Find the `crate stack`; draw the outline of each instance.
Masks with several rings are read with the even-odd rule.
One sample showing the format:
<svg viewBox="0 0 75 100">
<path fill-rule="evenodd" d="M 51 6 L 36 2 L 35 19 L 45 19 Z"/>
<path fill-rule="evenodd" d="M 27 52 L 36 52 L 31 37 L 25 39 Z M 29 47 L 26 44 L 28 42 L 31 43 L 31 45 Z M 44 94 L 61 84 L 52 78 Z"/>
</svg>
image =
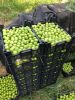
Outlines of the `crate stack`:
<svg viewBox="0 0 75 100">
<path fill-rule="evenodd" d="M 59 42 L 56 44 L 52 46 L 50 42 L 49 44 L 46 40 L 45 42 L 45 38 L 42 39 L 41 37 L 43 36 L 40 36 L 40 32 L 44 31 L 43 32 L 42 34 L 45 34 L 46 30 L 46 28 L 49 29 L 45 26 L 49 24 L 47 23 L 42 25 L 45 25 L 44 27 L 42 26 L 42 30 L 40 30 L 41 26 L 40 22 L 39 24 L 36 25 L 38 26 L 34 25 L 33 24 L 32 29 L 35 34 L 37 38 L 40 38 L 38 39 L 44 43 L 44 51 L 41 56 L 42 62 L 41 77 L 42 75 L 41 80 L 41 87 L 43 87 L 47 85 L 49 85 L 56 82 L 57 78 L 59 75 L 60 71 L 62 67 L 61 67 L 64 61 L 64 60 L 66 53 L 66 48 L 68 44 L 69 43 L 65 41 Z M 52 25 L 56 25 L 54 24 L 52 23 Z M 59 27 L 58 27 L 59 29 L 61 28 Z M 37 29 L 38 27 L 38 31 Z"/>
<path fill-rule="evenodd" d="M 4 53 L 7 58 L 8 63 L 10 68 L 11 69 L 15 79 L 17 83 L 18 88 L 20 93 L 20 95 L 30 94 L 31 92 L 39 89 L 40 83 L 40 71 L 41 63 L 39 55 L 39 45 L 41 45 L 41 43 L 38 43 L 39 44 L 37 50 L 36 47 L 34 51 L 34 48 L 32 51 L 32 48 L 28 49 L 26 47 L 26 50 L 21 51 L 17 54 L 13 54 L 10 52 L 6 52 L 8 51 L 4 52 Z M 28 29 L 26 28 L 28 31 L 27 34 L 31 30 L 29 27 Z M 30 35 L 32 33 L 32 35 L 34 38 L 35 40 L 35 37 L 33 33 L 31 32 Z M 30 40 L 28 44 L 32 42 L 30 41 L 33 41 L 35 43 L 36 41 L 31 40 Z M 14 53 L 13 50 L 12 52 Z M 38 39 L 37 41 L 38 42 Z M 13 44 L 14 46 L 14 43 Z"/>
<path fill-rule="evenodd" d="M 15 79 L 19 92 L 19 93 L 21 96 L 32 93 L 34 91 L 39 90 L 39 89 L 51 84 L 55 83 L 62 69 L 62 67 L 66 59 L 64 58 L 68 57 L 70 50 L 68 50 L 69 46 L 71 48 L 72 44 L 74 47 L 74 43 L 73 45 L 75 39 L 73 35 L 72 39 L 69 34 L 62 29 L 61 27 L 54 23 L 45 23 L 43 24 L 39 23 L 39 25 L 44 25 L 44 27 L 39 33 L 40 27 L 39 27 L 37 32 L 37 28 L 38 24 L 30 27 L 27 26 L 29 30 L 31 30 L 32 33 L 35 39 L 36 39 L 38 43 L 38 47 L 36 50 L 35 48 L 33 49 L 32 47 L 28 49 L 22 50 L 17 53 L 13 54 L 13 50 L 8 50 L 5 48 L 6 44 L 4 43 L 6 43 L 3 37 L 3 33 L 2 30 L 0 34 L 1 34 L 0 38 L 2 42 L 3 49 L 1 49 L 2 53 L 3 60 L 7 62 L 7 68 L 10 72 L 10 69 Z M 43 31 L 42 35 L 43 33 L 45 36 L 45 32 L 42 30 L 46 30 L 46 35 L 47 33 L 47 29 L 46 25 L 47 25 L 50 24 L 54 25 L 54 27 L 57 26 L 56 30 L 57 29 L 59 32 L 59 28 L 62 32 L 64 32 L 66 37 L 66 34 L 69 38 L 69 40 L 64 39 L 60 41 L 58 41 L 54 44 L 48 42 L 40 37 L 39 36 L 40 33 Z M 14 29 L 13 28 L 8 31 L 7 29 L 7 33 L 11 34 L 10 33 L 10 31 Z M 21 26 L 20 29 L 25 28 Z M 15 28 L 14 30 L 19 29 L 19 28 Z M 14 44 L 14 40 L 13 43 L 12 48 Z M 25 34 L 23 31 L 23 35 Z M 21 32 L 19 35 L 22 34 Z M 16 48 L 15 46 L 14 50 Z M 53 33 L 54 35 L 54 30 Z M 29 44 L 31 41 L 30 39 L 30 41 Z M 57 33 L 56 31 L 55 33 Z M 48 38 L 50 38 L 49 36 Z"/>
</svg>

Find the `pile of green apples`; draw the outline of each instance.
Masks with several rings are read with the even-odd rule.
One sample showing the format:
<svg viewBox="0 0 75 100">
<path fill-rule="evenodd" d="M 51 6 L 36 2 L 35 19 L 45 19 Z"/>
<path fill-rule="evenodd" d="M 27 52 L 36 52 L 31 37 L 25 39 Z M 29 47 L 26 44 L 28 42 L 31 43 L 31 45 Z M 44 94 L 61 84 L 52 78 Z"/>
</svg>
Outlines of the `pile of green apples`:
<svg viewBox="0 0 75 100">
<path fill-rule="evenodd" d="M 61 95 L 58 99 L 57 97 L 57 100 L 75 100 L 75 93 L 74 92 L 70 92 L 72 93 L 66 95 L 66 94 L 62 96 Z"/>
<path fill-rule="evenodd" d="M 57 43 L 65 41 L 68 42 L 71 40 L 71 36 L 68 34 L 61 28 L 57 25 L 56 25 L 53 23 L 47 23 L 43 24 L 39 23 L 36 25 L 32 25 L 32 27 L 35 31 L 40 39 L 51 44 L 53 46 L 55 46 Z"/>
<path fill-rule="evenodd" d="M 19 94 L 18 93 L 15 81 L 14 80 L 12 75 L 10 75 L 6 76 L 0 77 L 0 100 L 10 100 L 14 98 L 17 98 L 15 97 Z"/>
<path fill-rule="evenodd" d="M 39 46 L 38 41 L 35 36 L 31 30 L 28 26 L 24 27 L 21 27 L 17 28 L 13 27 L 13 28 L 9 30 L 7 29 L 3 29 L 3 38 L 5 46 L 6 51 L 9 51 L 14 55 L 18 54 L 22 51 L 29 49 L 36 50 L 38 47 Z"/>
<path fill-rule="evenodd" d="M 69 63 L 64 63 L 63 66 L 63 71 L 67 73 L 70 73 L 73 69 L 73 65 L 72 67 L 71 62 L 67 62 Z"/>
</svg>

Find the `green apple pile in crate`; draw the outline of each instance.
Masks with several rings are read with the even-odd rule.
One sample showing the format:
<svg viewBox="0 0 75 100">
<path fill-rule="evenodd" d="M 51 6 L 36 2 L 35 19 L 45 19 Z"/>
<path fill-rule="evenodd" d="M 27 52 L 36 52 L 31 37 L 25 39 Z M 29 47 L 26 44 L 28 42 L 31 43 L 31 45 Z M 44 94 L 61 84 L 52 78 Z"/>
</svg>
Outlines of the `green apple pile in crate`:
<svg viewBox="0 0 75 100">
<path fill-rule="evenodd" d="M 63 66 L 63 71 L 68 74 L 73 70 L 73 65 L 72 67 L 71 62 L 66 62 L 68 63 L 64 63 Z"/>
<path fill-rule="evenodd" d="M 38 47 L 39 46 L 38 41 L 34 35 L 31 30 L 27 25 L 26 27 L 22 27 L 16 28 L 14 27 L 11 29 L 10 30 L 6 29 L 3 30 L 3 37 L 5 45 L 6 52 L 7 51 L 9 51 L 14 55 L 18 54 L 22 51 L 29 49 L 36 50 Z"/>
<path fill-rule="evenodd" d="M 0 100 L 10 100 L 14 98 L 17 98 L 15 97 L 19 94 L 18 93 L 15 81 L 14 82 L 13 76 L 9 74 L 8 76 L 4 76 L 0 77 Z"/>
<path fill-rule="evenodd" d="M 56 25 L 53 23 L 47 23 L 43 24 L 39 23 L 36 25 L 32 25 L 33 28 L 37 34 L 39 38 L 46 42 L 50 43 L 53 47 L 54 46 L 58 43 L 64 41 L 69 42 L 71 39 L 70 35 L 68 34 L 61 28 L 57 25 Z"/>
<path fill-rule="evenodd" d="M 56 99 L 59 100 L 75 100 L 75 92 L 72 92 L 68 94 L 64 94 L 64 95 L 59 97 L 59 98 Z"/>
</svg>

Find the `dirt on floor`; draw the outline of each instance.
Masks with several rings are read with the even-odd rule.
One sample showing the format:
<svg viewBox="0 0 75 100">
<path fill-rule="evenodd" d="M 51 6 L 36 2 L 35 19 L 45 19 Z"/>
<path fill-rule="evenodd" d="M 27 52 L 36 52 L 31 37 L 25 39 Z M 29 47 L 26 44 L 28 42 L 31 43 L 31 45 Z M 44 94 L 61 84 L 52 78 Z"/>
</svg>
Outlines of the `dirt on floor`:
<svg viewBox="0 0 75 100">
<path fill-rule="evenodd" d="M 3 65 L 1 61 L 0 62 L 0 76 L 4 76 L 8 74 L 6 70 L 6 67 Z"/>
</svg>

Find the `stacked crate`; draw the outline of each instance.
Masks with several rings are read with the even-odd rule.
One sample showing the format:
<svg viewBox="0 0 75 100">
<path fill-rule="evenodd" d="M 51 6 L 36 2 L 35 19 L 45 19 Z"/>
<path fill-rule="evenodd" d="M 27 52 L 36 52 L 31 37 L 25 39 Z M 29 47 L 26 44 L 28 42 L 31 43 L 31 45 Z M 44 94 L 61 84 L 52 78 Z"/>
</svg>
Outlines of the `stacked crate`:
<svg viewBox="0 0 75 100">
<path fill-rule="evenodd" d="M 1 34 L 0 38 L 1 36 L 2 46 L 3 44 L 3 49 L 1 49 L 3 55 L 1 56 L 6 59 L 2 59 L 8 62 L 7 63 L 7 67 L 8 65 L 7 69 L 11 71 L 14 77 L 18 87 L 20 95 L 24 95 L 29 94 L 32 92 L 44 87 L 51 84 L 55 83 L 59 75 L 62 68 L 62 66 L 65 61 L 65 57 L 66 57 L 68 53 L 68 49 L 66 49 L 70 46 L 72 39 L 73 41 L 73 37 L 70 41 L 66 42 L 68 41 L 62 41 L 57 43 L 53 46 L 49 43 L 45 41 L 40 38 L 39 37 L 37 32 L 35 31 L 37 30 L 32 27 L 34 26 L 30 27 L 30 29 L 32 32 L 34 36 L 38 41 L 39 46 L 38 47 L 36 50 L 30 49 L 24 50 L 20 52 L 17 54 L 13 55 L 12 52 L 9 52 L 5 50 L 5 44 L 3 39 L 2 32 L 0 34 Z M 67 35 L 69 33 L 67 33 L 63 30 Z M 53 24 L 58 26 L 58 25 L 53 23 Z M 61 28 L 59 27 L 59 29 L 63 29 Z"/>
</svg>

